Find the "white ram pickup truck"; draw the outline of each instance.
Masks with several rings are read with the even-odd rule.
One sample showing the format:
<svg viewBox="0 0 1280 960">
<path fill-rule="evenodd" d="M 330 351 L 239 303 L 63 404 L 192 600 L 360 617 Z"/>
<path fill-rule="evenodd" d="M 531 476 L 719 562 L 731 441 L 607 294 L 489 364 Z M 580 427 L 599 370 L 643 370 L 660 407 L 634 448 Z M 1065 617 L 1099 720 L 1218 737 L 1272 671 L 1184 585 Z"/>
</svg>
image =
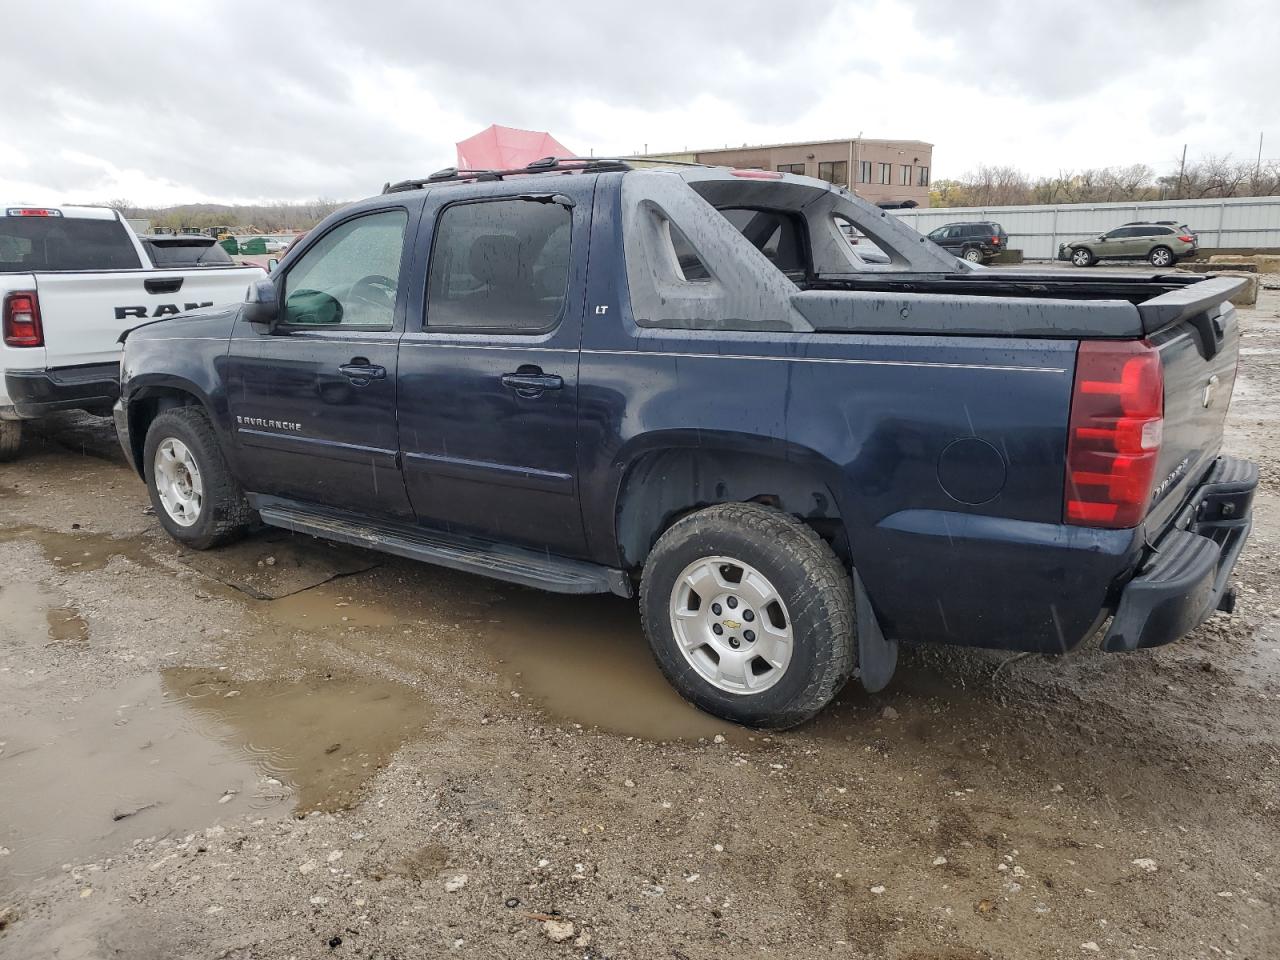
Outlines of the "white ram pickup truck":
<svg viewBox="0 0 1280 960">
<path fill-rule="evenodd" d="M 0 208 L 0 461 L 17 456 L 23 422 L 63 409 L 82 409 L 106 415 L 117 397 L 121 332 L 148 319 L 165 317 L 205 306 L 224 305 L 242 300 L 249 283 L 266 275 L 259 267 L 235 265 L 209 238 L 183 238 L 209 244 L 210 256 L 178 257 L 165 241 L 145 244 L 116 210 L 101 207 L 8 205 Z"/>
</svg>

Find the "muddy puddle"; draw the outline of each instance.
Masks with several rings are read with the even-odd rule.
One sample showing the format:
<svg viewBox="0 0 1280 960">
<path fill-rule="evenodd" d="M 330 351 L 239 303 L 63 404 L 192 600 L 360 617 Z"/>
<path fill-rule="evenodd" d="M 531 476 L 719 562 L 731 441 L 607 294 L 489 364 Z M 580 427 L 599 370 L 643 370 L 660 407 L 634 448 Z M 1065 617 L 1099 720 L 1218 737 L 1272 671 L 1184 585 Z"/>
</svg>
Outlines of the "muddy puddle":
<svg viewBox="0 0 1280 960">
<path fill-rule="evenodd" d="M 342 809 L 354 803 L 363 784 L 381 768 L 404 742 L 428 735 L 433 714 L 429 703 L 407 686 L 363 677 L 310 676 L 297 679 L 241 681 L 223 670 L 200 668 L 174 668 L 163 671 L 163 686 L 170 704 L 178 704 L 196 718 L 195 729 L 206 738 L 231 748 L 250 759 L 264 777 L 288 786 L 295 794 L 299 811 Z"/>
<path fill-rule="evenodd" d="M 291 811 L 336 810 L 353 804 L 364 785 L 406 740 L 423 737 L 433 717 L 430 705 L 413 689 L 377 678 L 304 675 L 242 681 L 227 669 L 172 668 L 76 696 L 56 672 L 38 680 L 26 668 L 36 647 L 74 651 L 93 642 L 92 626 L 60 592 L 38 583 L 0 584 L 0 895 L 69 863 L 84 864 L 145 837 L 184 835 L 245 815 L 282 816 Z"/>
<path fill-rule="evenodd" d="M 373 630 L 396 635 L 397 643 L 411 646 L 418 656 L 476 657 L 476 670 L 494 670 L 505 677 L 511 689 L 564 720 L 620 734 L 658 740 L 693 739 L 741 731 L 694 709 L 674 692 L 655 664 L 641 630 L 635 602 L 612 597 L 561 597 L 416 565 L 399 565 L 382 572 L 349 578 L 256 607 L 269 619 L 294 628 L 340 636 L 342 632 Z M 465 645 L 453 646 L 459 634 L 469 638 Z"/>
<path fill-rule="evenodd" d="M 155 562 L 144 538 L 118 538 L 99 533 L 84 531 L 59 532 L 35 527 L 23 526 L 0 530 L 0 542 L 33 542 L 40 546 L 46 558 L 63 572 L 88 572 L 103 569 L 114 557 L 122 557 L 141 565 L 152 566 Z"/>
</svg>

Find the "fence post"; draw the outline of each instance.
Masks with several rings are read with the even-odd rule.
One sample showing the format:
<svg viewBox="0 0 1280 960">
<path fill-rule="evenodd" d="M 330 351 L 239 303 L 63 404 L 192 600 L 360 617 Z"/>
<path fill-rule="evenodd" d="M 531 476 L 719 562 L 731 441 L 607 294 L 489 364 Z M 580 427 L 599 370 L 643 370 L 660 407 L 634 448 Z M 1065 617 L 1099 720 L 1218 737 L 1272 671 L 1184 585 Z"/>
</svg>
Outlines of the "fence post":
<svg viewBox="0 0 1280 960">
<path fill-rule="evenodd" d="M 1057 239 L 1058 233 L 1058 228 L 1057 230 L 1059 209 L 1058 205 L 1054 205 L 1052 212 L 1051 229 L 1050 259 L 1056 258 L 1058 254 L 1058 243 Z"/>
<path fill-rule="evenodd" d="M 1222 242 L 1223 226 L 1225 214 L 1225 199 L 1219 203 L 1219 215 L 1216 235 L 1217 239 L 1216 245 L 1220 250 L 1223 246 Z"/>
</svg>

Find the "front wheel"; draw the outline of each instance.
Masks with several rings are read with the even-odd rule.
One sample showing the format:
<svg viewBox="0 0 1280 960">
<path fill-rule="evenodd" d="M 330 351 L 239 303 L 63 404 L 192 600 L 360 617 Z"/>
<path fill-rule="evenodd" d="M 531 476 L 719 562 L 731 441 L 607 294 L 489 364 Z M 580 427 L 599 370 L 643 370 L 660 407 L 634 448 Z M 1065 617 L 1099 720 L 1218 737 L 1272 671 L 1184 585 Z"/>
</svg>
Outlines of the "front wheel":
<svg viewBox="0 0 1280 960">
<path fill-rule="evenodd" d="M 1152 266 L 1162 268 L 1171 266 L 1175 261 L 1175 257 L 1170 249 L 1162 246 L 1157 246 L 1148 254 L 1148 259 Z"/>
<path fill-rule="evenodd" d="M 21 443 L 22 421 L 18 420 L 0 420 L 0 462 L 12 461 L 17 457 Z"/>
<path fill-rule="evenodd" d="M 232 476 L 222 455 L 216 434 L 204 410 L 189 406 L 167 410 L 156 417 L 147 431 L 144 448 L 144 471 L 150 497 L 157 519 L 172 538 L 195 549 L 207 549 L 230 541 L 240 536 L 249 528 L 253 514 L 238 484 Z"/>
<path fill-rule="evenodd" d="M 1094 264 L 1096 259 L 1090 250 L 1086 248 L 1078 248 L 1071 253 L 1071 262 L 1078 267 L 1088 267 Z"/>
<path fill-rule="evenodd" d="M 961 257 L 966 261 L 972 263 L 981 263 L 983 260 L 983 255 L 980 248 L 971 247 L 964 250 Z"/>
<path fill-rule="evenodd" d="M 851 580 L 836 555 L 811 527 L 778 510 L 751 503 L 729 503 L 709 507 L 679 520 L 658 540 L 645 565 L 639 600 L 645 632 L 659 666 L 681 695 L 705 711 L 747 726 L 782 729 L 811 718 L 833 699 L 855 669 L 854 609 Z"/>
</svg>

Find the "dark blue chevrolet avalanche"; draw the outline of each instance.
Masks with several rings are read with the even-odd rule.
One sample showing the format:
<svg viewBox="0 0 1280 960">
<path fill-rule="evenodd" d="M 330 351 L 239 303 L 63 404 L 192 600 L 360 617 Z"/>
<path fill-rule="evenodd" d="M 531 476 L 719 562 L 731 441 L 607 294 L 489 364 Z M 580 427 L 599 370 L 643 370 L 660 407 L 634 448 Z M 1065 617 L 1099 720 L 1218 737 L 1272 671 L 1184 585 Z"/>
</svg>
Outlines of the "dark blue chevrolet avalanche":
<svg viewBox="0 0 1280 960">
<path fill-rule="evenodd" d="M 787 727 L 816 714 L 854 674 L 871 690 L 889 682 L 900 642 L 927 641 L 1048 653 L 1063 653 L 1102 630 L 1105 650 L 1130 650 L 1172 642 L 1235 599 L 1229 576 L 1250 529 L 1257 467 L 1219 454 L 1240 344 L 1232 278 L 985 271 L 961 263 L 884 212 L 825 182 L 772 172 L 549 159 L 516 171 L 453 171 L 395 185 L 326 219 L 234 308 L 197 311 L 132 330 L 125 341 L 117 422 L 122 445 L 147 484 L 160 522 L 175 539 L 201 550 L 229 541 L 257 521 L 553 591 L 635 595 L 654 656 L 678 691 L 705 710 L 752 726 Z M 868 265 L 847 243 L 849 227 L 875 241 L 890 262 Z"/>
</svg>

